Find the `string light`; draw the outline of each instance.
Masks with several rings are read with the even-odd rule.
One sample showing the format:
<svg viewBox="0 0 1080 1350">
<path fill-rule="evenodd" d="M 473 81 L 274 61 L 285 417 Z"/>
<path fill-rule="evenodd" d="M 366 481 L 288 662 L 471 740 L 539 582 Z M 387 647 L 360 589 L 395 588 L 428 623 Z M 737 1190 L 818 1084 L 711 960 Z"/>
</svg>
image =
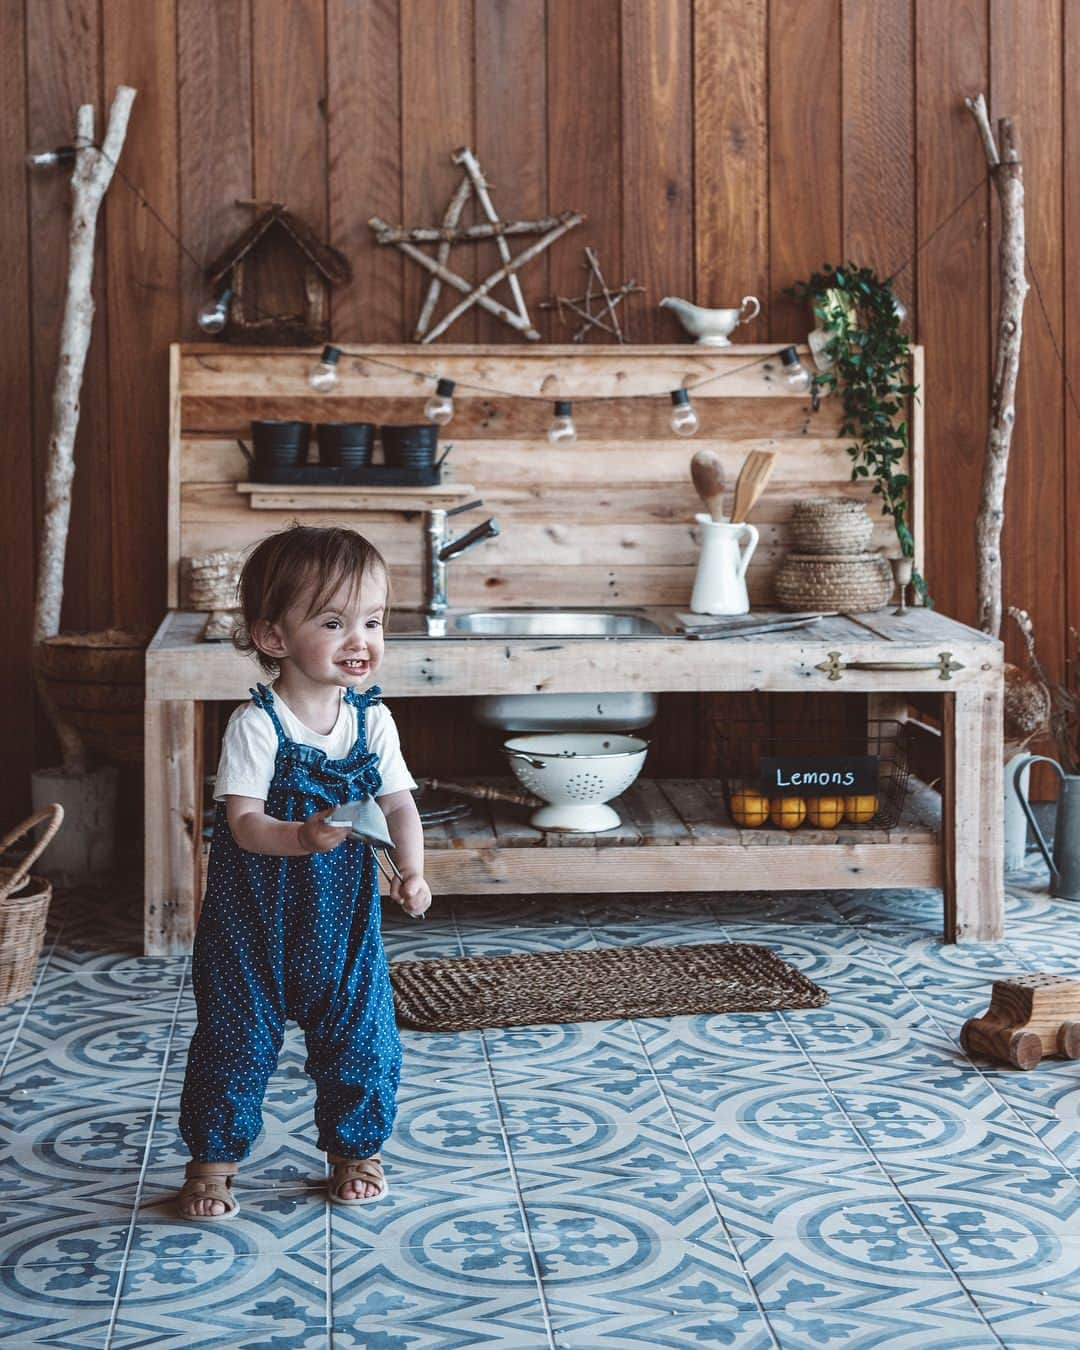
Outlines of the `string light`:
<svg viewBox="0 0 1080 1350">
<path fill-rule="evenodd" d="M 779 354 L 788 386 L 794 390 L 801 393 L 809 390 L 811 385 L 811 378 L 809 373 L 802 364 L 795 346 L 788 346 L 781 350 Z"/>
<path fill-rule="evenodd" d="M 424 406 L 424 414 L 427 419 L 441 426 L 450 422 L 454 413 L 454 406 L 452 396 L 455 386 L 455 382 L 445 378 L 439 378 L 435 392 L 427 401 Z"/>
<path fill-rule="evenodd" d="M 574 443 L 577 435 L 576 428 L 572 415 L 572 403 L 567 400 L 557 400 L 554 405 L 554 416 L 547 430 L 547 440 L 554 445 Z"/>
<path fill-rule="evenodd" d="M 332 391 L 339 384 L 338 365 L 342 352 L 337 346 L 327 345 L 323 347 L 319 362 L 311 367 L 307 376 L 308 384 L 319 393 Z"/>
<path fill-rule="evenodd" d="M 692 436 L 698 429 L 700 424 L 698 416 L 691 402 L 689 392 L 685 387 L 670 392 L 672 407 L 670 418 L 670 425 L 673 432 L 680 436 Z"/>
<path fill-rule="evenodd" d="M 209 301 L 197 312 L 197 323 L 201 331 L 213 335 L 222 332 L 228 322 L 230 305 L 234 293 L 232 289 L 227 288 L 217 297 Z"/>
<path fill-rule="evenodd" d="M 51 150 L 26 154 L 26 165 L 31 168 L 49 167 L 61 165 L 67 166 L 75 162 L 77 150 L 75 146 L 65 145 Z"/>
</svg>

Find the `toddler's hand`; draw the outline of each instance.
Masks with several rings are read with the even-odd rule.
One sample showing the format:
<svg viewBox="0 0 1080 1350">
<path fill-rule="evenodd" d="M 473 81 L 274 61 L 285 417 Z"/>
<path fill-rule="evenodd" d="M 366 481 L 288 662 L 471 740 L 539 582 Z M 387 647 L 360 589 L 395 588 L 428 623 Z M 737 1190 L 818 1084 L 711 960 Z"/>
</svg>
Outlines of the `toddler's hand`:
<svg viewBox="0 0 1080 1350">
<path fill-rule="evenodd" d="M 350 826 L 334 826 L 326 823 L 326 818 L 332 816 L 336 808 L 330 807 L 313 814 L 302 823 L 298 832 L 299 843 L 311 852 L 322 853 L 331 851 L 346 841 L 350 834 Z"/>
<path fill-rule="evenodd" d="M 400 878 L 395 877 L 390 888 L 390 896 L 404 908 L 405 912 L 415 917 L 421 916 L 431 905 L 432 897 L 429 885 L 421 875 L 406 874 Z"/>
</svg>

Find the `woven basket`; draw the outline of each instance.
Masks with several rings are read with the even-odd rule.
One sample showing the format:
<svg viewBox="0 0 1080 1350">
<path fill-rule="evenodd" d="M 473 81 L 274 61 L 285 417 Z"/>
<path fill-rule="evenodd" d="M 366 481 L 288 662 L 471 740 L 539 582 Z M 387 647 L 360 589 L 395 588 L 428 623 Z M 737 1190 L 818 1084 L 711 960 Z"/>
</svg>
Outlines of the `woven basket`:
<svg viewBox="0 0 1080 1350">
<path fill-rule="evenodd" d="M 873 532 L 873 521 L 862 503 L 842 498 L 811 498 L 795 503 L 789 528 L 789 537 L 794 550 L 801 554 L 826 555 L 846 555 L 863 554 L 870 544 Z"/>
<path fill-rule="evenodd" d="M 66 631 L 39 643 L 34 650 L 34 666 L 45 690 L 62 718 L 76 729 L 88 748 L 110 761 L 141 763 L 144 743 L 143 720 L 145 689 L 145 651 L 153 632 L 151 628 L 133 630 L 111 629 L 90 632 Z"/>
<path fill-rule="evenodd" d="M 19 824 L 0 841 L 0 856 L 38 824 L 48 821 L 46 828 L 18 867 L 0 867 L 0 1005 L 10 1004 L 31 992 L 43 943 L 48 910 L 52 895 L 52 885 L 44 878 L 31 875 L 29 869 L 58 831 L 63 819 L 63 808 L 57 803 L 43 808 Z"/>
<path fill-rule="evenodd" d="M 243 558 L 241 551 L 222 549 L 182 560 L 185 585 L 185 609 L 196 611 L 216 611 L 234 608 L 237 603 L 237 589 Z"/>
<path fill-rule="evenodd" d="M 781 607 L 788 610 L 826 609 L 854 613 L 878 610 L 888 604 L 894 588 L 891 566 L 882 555 L 875 553 L 828 555 L 790 553 L 782 562 L 775 576 L 776 598 Z"/>
</svg>

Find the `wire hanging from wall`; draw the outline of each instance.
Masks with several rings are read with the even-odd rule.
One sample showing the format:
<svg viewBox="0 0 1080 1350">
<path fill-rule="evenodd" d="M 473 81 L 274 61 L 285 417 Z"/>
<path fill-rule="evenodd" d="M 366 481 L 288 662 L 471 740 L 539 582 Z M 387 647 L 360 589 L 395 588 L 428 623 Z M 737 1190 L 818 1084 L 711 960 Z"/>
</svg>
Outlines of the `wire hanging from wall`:
<svg viewBox="0 0 1080 1350">
<path fill-rule="evenodd" d="M 683 382 L 679 389 L 589 397 L 574 402 L 593 404 L 615 400 L 631 400 L 673 397 L 681 390 L 692 391 L 759 366 L 765 368 L 781 358 L 779 349 L 750 360 L 732 369 L 719 372 L 692 383 Z M 991 178 L 988 171 L 935 226 L 908 257 L 886 274 L 886 282 L 890 284 L 915 261 L 934 239 Z M 116 175 L 136 197 L 194 266 L 202 273 L 204 265 L 156 209 L 143 190 L 112 160 Z M 1080 416 L 1080 406 L 1066 368 L 1064 355 L 1050 320 L 1033 260 L 1028 252 L 1027 263 L 1038 299 L 1041 316 L 1049 334 L 1068 394 L 1075 410 Z M 335 343 L 335 349 L 342 354 L 355 356 L 371 364 L 438 385 L 444 376 L 414 369 L 361 352 L 351 353 L 347 347 Z M 28 165 L 36 167 L 68 163 L 75 149 L 90 144 L 105 156 L 103 148 L 95 142 L 76 141 L 74 146 L 65 146 L 27 156 Z M 459 383 L 458 388 L 495 397 L 529 400 L 551 404 L 551 396 L 524 394 L 482 386 Z M 817 395 L 817 381 L 811 378 L 811 395 Z"/>
</svg>

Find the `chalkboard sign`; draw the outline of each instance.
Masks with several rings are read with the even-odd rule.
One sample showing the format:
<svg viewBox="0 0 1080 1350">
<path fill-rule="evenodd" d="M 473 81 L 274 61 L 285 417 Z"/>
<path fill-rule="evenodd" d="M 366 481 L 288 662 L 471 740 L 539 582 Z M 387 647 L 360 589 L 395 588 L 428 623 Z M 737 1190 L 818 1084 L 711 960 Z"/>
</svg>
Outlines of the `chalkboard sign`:
<svg viewBox="0 0 1080 1350">
<path fill-rule="evenodd" d="M 879 757 L 871 755 L 860 756 L 848 755 L 829 756 L 809 755 L 762 756 L 759 761 L 761 789 L 765 795 L 773 796 L 782 793 L 801 796 L 817 796 L 876 793 L 879 779 Z"/>
</svg>

